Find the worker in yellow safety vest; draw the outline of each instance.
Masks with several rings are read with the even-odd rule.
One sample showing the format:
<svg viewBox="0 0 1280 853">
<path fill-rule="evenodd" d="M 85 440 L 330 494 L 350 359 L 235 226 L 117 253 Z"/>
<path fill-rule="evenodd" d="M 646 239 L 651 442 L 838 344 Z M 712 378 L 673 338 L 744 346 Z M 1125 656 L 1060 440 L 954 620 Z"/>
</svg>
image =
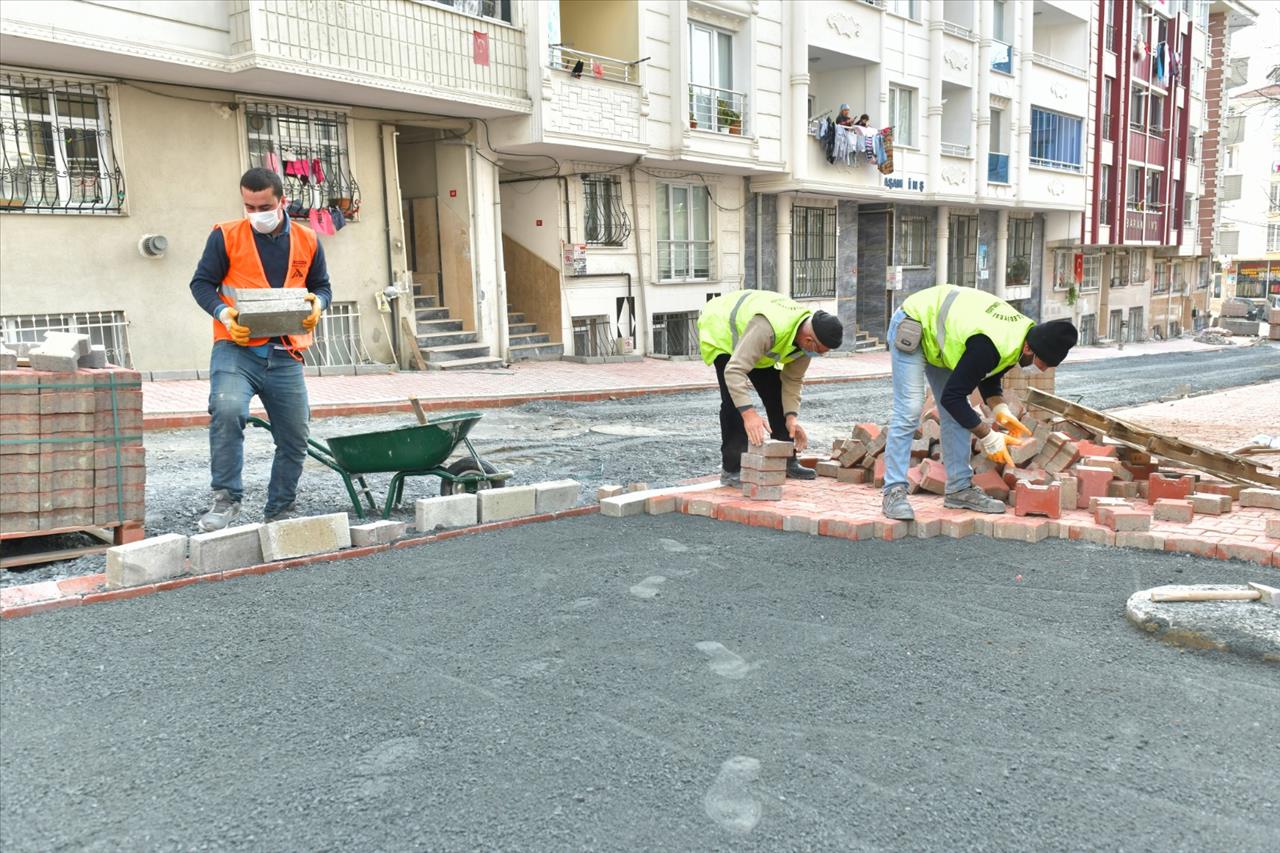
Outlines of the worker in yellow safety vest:
<svg viewBox="0 0 1280 853">
<path fill-rule="evenodd" d="M 761 444 L 768 438 L 794 441 L 797 452 L 807 446 L 807 435 L 798 418 L 803 378 L 813 357 L 842 345 L 843 327 L 838 319 L 824 311 L 811 309 L 778 293 L 743 289 L 708 300 L 698 318 L 700 349 L 704 362 L 715 367 L 721 395 L 720 413 L 722 465 L 721 484 L 732 486 L 740 485 L 741 456 L 749 444 Z M 796 479 L 812 479 L 816 474 L 793 458 L 788 463 L 787 476 Z M 769 428 L 753 406 L 749 388 L 754 387 L 764 405 Z"/>
<path fill-rule="evenodd" d="M 944 506 L 995 514 L 1005 512 L 1005 504 L 973 486 L 970 459 L 973 437 L 977 438 L 984 454 L 996 463 L 1013 464 L 1007 448 L 1021 443 L 1031 433 L 1014 415 L 1002 395 L 1001 377 L 1016 364 L 1026 373 L 1057 367 L 1077 341 L 1077 329 L 1066 319 L 1038 324 L 998 297 L 976 289 L 945 284 L 924 289 L 908 297 L 892 317 L 888 331 L 893 381 L 893 408 L 885 452 L 883 511 L 889 519 L 914 520 L 914 512 L 907 498 L 907 476 L 912 442 L 920 421 L 927 386 L 933 389 L 941 426 L 942 460 L 947 471 Z M 991 429 L 967 401 L 977 388 L 1004 432 Z"/>
</svg>

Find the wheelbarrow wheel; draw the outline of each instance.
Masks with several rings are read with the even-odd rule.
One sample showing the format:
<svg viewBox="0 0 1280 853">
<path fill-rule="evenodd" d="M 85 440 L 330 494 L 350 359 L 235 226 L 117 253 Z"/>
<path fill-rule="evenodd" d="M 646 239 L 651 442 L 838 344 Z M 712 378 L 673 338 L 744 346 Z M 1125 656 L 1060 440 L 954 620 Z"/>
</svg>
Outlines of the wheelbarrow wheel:
<svg viewBox="0 0 1280 853">
<path fill-rule="evenodd" d="M 458 493 L 473 493 L 479 490 L 502 487 L 506 483 L 485 480 L 475 483 L 455 483 L 442 478 L 440 486 L 440 495 L 446 496 Z M 445 469 L 455 477 L 477 474 L 487 475 L 497 473 L 497 468 L 487 462 L 481 461 L 482 470 L 477 470 L 475 460 L 465 457 L 456 461 Z"/>
</svg>

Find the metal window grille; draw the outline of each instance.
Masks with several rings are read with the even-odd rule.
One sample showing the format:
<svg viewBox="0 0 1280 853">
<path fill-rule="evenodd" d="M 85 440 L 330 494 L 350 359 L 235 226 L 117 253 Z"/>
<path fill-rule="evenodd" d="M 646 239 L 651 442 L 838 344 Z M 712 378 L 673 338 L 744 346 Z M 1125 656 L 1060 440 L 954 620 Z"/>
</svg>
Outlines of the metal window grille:
<svg viewBox="0 0 1280 853">
<path fill-rule="evenodd" d="M 305 363 L 312 366 L 328 366 L 369 364 L 373 361 L 363 346 L 360 328 L 360 317 L 357 302 L 336 302 L 330 305 L 317 326 L 312 346 L 303 352 Z"/>
<path fill-rule="evenodd" d="M 1131 307 L 1129 311 L 1129 342 L 1136 343 L 1146 341 L 1144 309 L 1141 307 Z"/>
<path fill-rule="evenodd" d="M 1034 220 L 1027 218 L 1010 217 L 1008 224 L 1007 257 L 1006 262 L 1006 285 L 1011 286 L 1029 285 L 1034 227 Z"/>
<path fill-rule="evenodd" d="M 895 245 L 898 265 L 908 266 L 925 266 L 929 264 L 929 231 L 927 218 L 920 216 L 903 216 L 898 218 Z"/>
<path fill-rule="evenodd" d="M 1104 164 L 1101 168 L 1100 188 L 1098 201 L 1099 223 L 1108 226 L 1111 222 L 1111 167 Z"/>
<path fill-rule="evenodd" d="M 1170 287 L 1169 268 L 1169 263 L 1162 261 L 1155 262 L 1155 273 L 1152 288 L 1152 294 L 1169 292 Z"/>
<path fill-rule="evenodd" d="M 699 339 L 697 329 L 698 312 L 654 313 L 652 325 L 652 351 L 657 354 L 672 356 L 691 356 L 699 354 Z"/>
<path fill-rule="evenodd" d="M 247 103 L 245 107 L 249 161 L 254 166 L 268 168 L 281 175 L 286 197 L 289 201 L 288 213 L 292 218 L 307 219 L 312 209 L 338 208 L 349 221 L 357 217 L 360 205 L 360 190 L 352 172 L 348 147 L 347 116 L 343 113 L 268 103 Z"/>
<path fill-rule="evenodd" d="M 1080 320 L 1078 338 L 1079 344 L 1087 346 L 1097 343 L 1097 330 L 1096 315 L 1090 314 L 1081 316 Z"/>
<path fill-rule="evenodd" d="M 1085 253 L 1083 257 L 1083 279 L 1081 285 L 1081 292 L 1094 292 L 1100 289 L 1102 269 L 1102 255 L 1098 253 Z"/>
<path fill-rule="evenodd" d="M 486 17 L 504 21 L 508 23 L 512 22 L 511 0 L 426 0 L 430 2 L 452 8 L 458 12 L 479 17 Z"/>
<path fill-rule="evenodd" d="M 69 332 L 88 335 L 92 344 L 103 346 L 106 350 L 108 362 L 121 367 L 132 367 L 131 356 L 128 339 L 128 322 L 123 311 L 92 311 L 68 313 L 14 315 L 0 316 L 0 330 L 5 341 L 13 343 L 41 343 L 48 332 Z"/>
<path fill-rule="evenodd" d="M 818 297 L 833 297 L 835 293 L 836 254 L 836 209 L 794 206 L 792 215 L 792 296 L 797 298 Z"/>
<path fill-rule="evenodd" d="M 976 286 L 976 266 L 978 218 L 976 215 L 952 214 L 950 218 L 948 253 L 948 267 L 950 283 L 971 287 Z"/>
<path fill-rule="evenodd" d="M 613 175 L 583 175 L 585 241 L 590 244 L 623 246 L 631 231 L 631 225 L 623 203 L 620 179 Z"/>
<path fill-rule="evenodd" d="M 125 199 L 124 177 L 115 160 L 106 84 L 71 82 L 4 71 L 0 73 L 0 212 L 83 213 L 118 213 Z"/>
<path fill-rule="evenodd" d="M 1030 163 L 1036 166 L 1077 172 L 1081 171 L 1081 119 L 1038 108 L 1032 106 L 1031 122 Z"/>
<path fill-rule="evenodd" d="M 618 338 L 614 331 L 613 322 L 608 316 L 598 315 L 596 316 L 573 317 L 572 321 L 573 329 L 574 351 L 577 356 L 599 357 L 615 355 L 618 351 Z"/>
</svg>

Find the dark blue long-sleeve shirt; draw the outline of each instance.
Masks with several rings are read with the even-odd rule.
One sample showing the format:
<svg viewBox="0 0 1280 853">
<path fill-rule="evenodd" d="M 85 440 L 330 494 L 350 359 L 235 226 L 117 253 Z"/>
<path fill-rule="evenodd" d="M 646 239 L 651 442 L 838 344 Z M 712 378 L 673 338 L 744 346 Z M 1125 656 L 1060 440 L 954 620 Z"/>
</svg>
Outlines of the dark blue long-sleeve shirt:
<svg viewBox="0 0 1280 853">
<path fill-rule="evenodd" d="M 211 232 L 190 284 L 190 290 L 197 303 L 216 320 L 225 303 L 220 298 L 220 287 L 230 267 L 222 229 L 214 228 Z M 274 288 L 284 287 L 290 252 L 291 224 L 286 216 L 285 227 L 277 234 L 262 234 L 253 230 L 254 242 L 268 283 Z M 327 309 L 333 299 L 322 245 L 318 242 L 306 279 L 306 288 L 322 302 L 322 308 Z"/>
</svg>

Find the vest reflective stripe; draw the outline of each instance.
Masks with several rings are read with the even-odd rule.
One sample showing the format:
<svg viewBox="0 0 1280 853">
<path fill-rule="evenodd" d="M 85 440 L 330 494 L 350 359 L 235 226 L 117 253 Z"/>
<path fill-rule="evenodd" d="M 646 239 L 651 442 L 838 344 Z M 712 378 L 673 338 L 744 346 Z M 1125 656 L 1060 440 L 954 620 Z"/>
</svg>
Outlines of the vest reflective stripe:
<svg viewBox="0 0 1280 853">
<path fill-rule="evenodd" d="M 973 289 L 946 285 L 940 285 L 917 292 L 902 303 L 902 310 L 922 325 L 921 351 L 927 363 L 953 370 L 965 351 L 968 339 L 976 334 L 983 334 L 992 341 L 1000 357 L 996 367 L 989 375 L 1001 372 L 1019 361 L 1027 333 L 1035 323 L 1007 303 L 991 294 Z"/>
<path fill-rule="evenodd" d="M 774 346 L 753 366 L 760 368 L 786 364 L 802 356 L 794 347 L 794 338 L 801 324 L 813 313 L 798 303 L 771 291 L 746 290 L 723 295 L 708 301 L 700 312 L 698 322 L 700 349 L 704 362 L 710 364 L 721 354 L 731 355 L 750 321 L 757 315 L 764 316 L 771 324 L 774 334 Z"/>
<path fill-rule="evenodd" d="M 223 232 L 225 248 L 229 264 L 220 289 L 220 297 L 225 304 L 234 307 L 235 303 L 228 289 L 270 287 L 257 250 L 251 225 L 246 218 L 215 225 Z M 306 288 L 306 279 L 316 250 L 317 240 L 315 233 L 304 226 L 290 221 L 289 228 L 290 247 L 288 265 L 284 287 Z M 304 350 L 313 343 L 313 334 L 307 333 L 285 337 L 285 347 L 292 351 Z M 213 318 L 213 334 L 215 340 L 231 340 L 229 331 L 222 322 Z M 267 343 L 270 338 L 252 338 L 247 345 L 253 347 Z"/>
</svg>

